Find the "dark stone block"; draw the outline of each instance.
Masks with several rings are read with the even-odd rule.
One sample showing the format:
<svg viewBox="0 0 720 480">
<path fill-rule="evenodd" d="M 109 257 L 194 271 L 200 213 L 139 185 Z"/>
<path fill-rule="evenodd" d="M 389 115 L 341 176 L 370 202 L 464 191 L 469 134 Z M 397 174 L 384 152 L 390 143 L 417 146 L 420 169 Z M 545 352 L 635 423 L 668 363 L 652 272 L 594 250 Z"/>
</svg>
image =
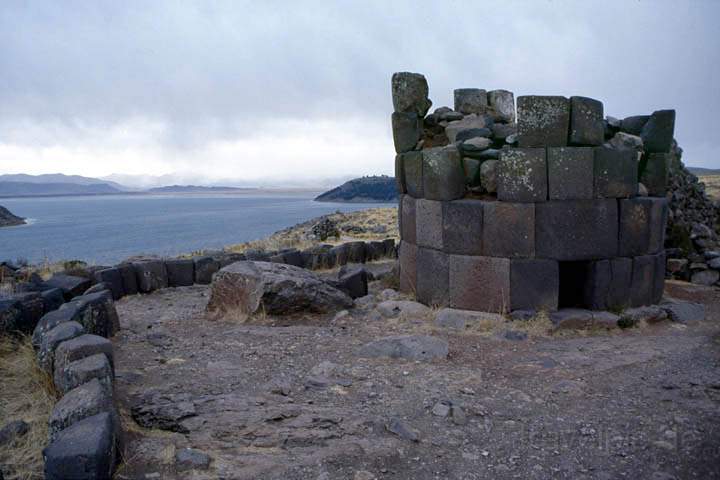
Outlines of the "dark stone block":
<svg viewBox="0 0 720 480">
<path fill-rule="evenodd" d="M 47 313 L 57 309 L 65 302 L 64 295 L 61 289 L 57 288 L 50 288 L 52 289 L 45 290 L 40 293 L 44 306 L 44 312 Z"/>
<path fill-rule="evenodd" d="M 601 145 L 604 140 L 604 125 L 603 121 L 604 117 L 602 102 L 586 97 L 574 96 L 570 98 L 570 122 L 569 143 L 572 145 L 583 145 L 592 146 Z"/>
<path fill-rule="evenodd" d="M 195 274 L 194 269 L 194 261 L 191 259 L 175 259 L 165 261 L 165 266 L 167 271 L 168 281 L 168 286 L 173 287 L 190 286 L 194 284 L 194 278 Z"/>
<path fill-rule="evenodd" d="M 116 267 L 120 272 L 122 278 L 122 282 L 123 288 L 125 295 L 134 295 L 138 293 L 137 279 L 134 267 L 130 264 L 121 264 Z"/>
<path fill-rule="evenodd" d="M 464 199 L 444 203 L 442 234 L 442 242 L 445 253 L 468 255 L 482 255 L 483 207 L 483 202 L 476 200 Z"/>
<path fill-rule="evenodd" d="M 95 272 L 95 280 L 98 282 L 103 282 L 108 285 L 115 301 L 121 298 L 125 295 L 123 284 L 123 277 L 120 270 L 117 268 L 108 268 L 110 269 L 105 269 Z"/>
<path fill-rule="evenodd" d="M 597 310 L 619 310 L 628 307 L 630 303 L 632 272 L 632 259 L 628 258 L 618 257 L 617 258 L 586 262 L 586 275 L 582 285 L 584 304 L 586 308 Z"/>
<path fill-rule="evenodd" d="M 418 250 L 417 246 L 404 240 L 400 242 L 398 253 L 400 270 L 399 281 L 399 288 L 401 292 L 414 294 L 416 291 L 417 269 L 417 254 Z"/>
<path fill-rule="evenodd" d="M 399 112 L 414 112 L 423 118 L 433 103 L 428 99 L 428 94 L 429 90 L 427 82 L 424 76 L 418 73 L 406 72 L 397 72 L 393 74 L 391 81 L 391 88 L 394 111 Z"/>
<path fill-rule="evenodd" d="M 510 260 L 506 258 L 497 258 L 478 256 L 449 255 L 449 281 L 450 303 L 451 308 L 503 313 L 509 311 L 510 299 Z"/>
<path fill-rule="evenodd" d="M 415 198 L 423 198 L 423 154 L 420 150 L 416 152 L 409 152 L 402 154 L 402 158 L 404 178 L 404 182 L 407 194 Z"/>
<path fill-rule="evenodd" d="M 639 116 L 633 116 L 624 118 L 621 123 L 620 127 L 620 131 L 633 135 L 639 136 L 641 133 L 643 128 L 648 121 L 650 117 L 649 115 L 641 115 Z"/>
<path fill-rule="evenodd" d="M 384 255 L 387 257 L 393 258 L 396 256 L 395 245 L 395 240 L 391 238 L 389 238 L 382 241 L 382 242 L 384 246 Z"/>
<path fill-rule="evenodd" d="M 15 328 L 18 332 L 25 333 L 31 333 L 45 313 L 45 304 L 40 293 L 36 292 L 27 292 L 15 294 L 11 297 L 19 302 L 20 314 L 15 323 Z"/>
<path fill-rule="evenodd" d="M 511 123 L 515 122 L 515 104 L 513 92 L 505 90 L 492 90 L 487 93 L 489 108 L 490 106 L 490 112 L 494 120 L 498 122 L 504 122 Z"/>
<path fill-rule="evenodd" d="M 54 356 L 56 347 L 64 341 L 77 337 L 86 333 L 84 327 L 76 321 L 67 321 L 56 326 L 39 337 L 40 342 L 37 352 L 39 366 L 51 375 L 54 370 Z"/>
<path fill-rule="evenodd" d="M 113 372 L 106 355 L 99 353 L 69 363 L 55 370 L 54 380 L 55 385 L 59 392 L 65 393 L 77 387 L 94 379 L 98 380 L 108 392 L 112 391 Z"/>
<path fill-rule="evenodd" d="M 38 322 L 33 332 L 32 343 L 36 349 L 40 347 L 44 335 L 51 330 L 62 323 L 75 321 L 79 323 L 83 312 L 81 305 L 76 303 L 68 303 L 63 305 L 57 310 L 46 313 Z"/>
<path fill-rule="evenodd" d="M 660 303 L 664 292 L 666 263 L 666 257 L 664 251 L 654 255 L 654 276 L 651 297 L 651 301 L 654 305 Z"/>
<path fill-rule="evenodd" d="M 86 418 L 59 432 L 57 439 L 42 451 L 45 461 L 45 479 L 50 480 L 61 480 L 74 479 L 78 480 L 103 479 L 110 479 L 116 462 L 116 443 L 115 428 L 112 415 L 106 411 L 99 414 Z"/>
<path fill-rule="evenodd" d="M 0 299 L 0 334 L 16 331 L 21 315 L 21 306 L 19 301 L 13 298 L 8 299 Z"/>
<path fill-rule="evenodd" d="M 618 250 L 618 209 L 616 200 L 576 200 L 572 201 L 554 201 L 535 204 L 535 252 L 538 257 L 562 260 L 586 260 L 616 257 Z"/>
<path fill-rule="evenodd" d="M 102 336 L 107 338 L 115 334 L 119 329 L 119 318 L 117 314 L 111 292 L 107 290 L 106 291 L 83 295 L 72 300 L 66 306 L 73 304 L 78 306 L 79 317 L 75 320 L 82 324 L 88 332 L 97 335 Z"/>
<path fill-rule="evenodd" d="M 372 241 L 366 243 L 366 261 L 375 261 L 380 259 L 385 256 L 385 247 L 382 241 Z"/>
<path fill-rule="evenodd" d="M 557 261 L 541 259 L 512 259 L 510 263 L 510 310 L 541 309 L 554 310 L 558 309 L 559 285 L 559 267 Z"/>
<path fill-rule="evenodd" d="M 596 198 L 626 198 L 636 196 L 638 191 L 638 170 L 637 153 L 632 150 L 617 150 L 598 146 L 594 151 L 594 193 Z"/>
<path fill-rule="evenodd" d="M 67 392 L 55 405 L 49 419 L 50 441 L 54 441 L 60 432 L 81 420 L 105 412 L 114 414 L 114 410 L 111 392 L 106 388 L 96 379 L 92 380 L 77 387 Z"/>
<path fill-rule="evenodd" d="M 455 142 L 462 142 L 466 140 L 478 137 L 488 138 L 492 136 L 492 131 L 488 128 L 468 128 L 458 132 L 455 138 Z"/>
<path fill-rule="evenodd" d="M 399 194 L 403 194 L 407 193 L 404 170 L 403 159 L 403 154 L 397 154 L 395 158 L 395 173 L 396 187 Z"/>
<path fill-rule="evenodd" d="M 368 294 L 368 273 L 363 267 L 356 267 L 347 269 L 343 267 L 345 270 L 340 271 L 338 279 L 338 288 L 346 292 L 352 299 L 362 297 Z"/>
<path fill-rule="evenodd" d="M 654 112 L 642 129 L 640 135 L 643 141 L 644 148 L 647 153 L 665 153 L 671 150 L 674 133 L 675 115 L 675 110 L 660 110 Z"/>
<path fill-rule="evenodd" d="M 664 197 L 667 192 L 668 179 L 671 160 L 672 158 L 670 154 L 662 153 L 649 153 L 645 159 L 640 180 L 647 189 L 649 195 L 654 196 L 659 196 Z"/>
<path fill-rule="evenodd" d="M 582 147 L 555 147 L 547 149 L 548 179 L 549 200 L 593 199 L 594 177 L 593 173 L 594 153 L 592 148 Z"/>
<path fill-rule="evenodd" d="M 393 137 L 396 153 L 403 153 L 414 149 L 420 139 L 422 131 L 422 119 L 415 112 L 394 112 L 391 117 L 392 125 Z"/>
<path fill-rule="evenodd" d="M 50 288 L 59 288 L 62 290 L 66 300 L 69 300 L 76 296 L 81 295 L 90 287 L 92 283 L 90 279 L 83 277 L 61 274 L 55 274 L 50 279 L 45 282 Z"/>
<path fill-rule="evenodd" d="M 439 250 L 443 249 L 443 202 L 423 199 L 416 200 L 416 232 L 417 246 L 422 247 L 433 248 Z"/>
<path fill-rule="evenodd" d="M 348 250 L 347 263 L 366 263 L 366 253 L 365 242 L 359 241 L 345 243 L 347 244 Z"/>
<path fill-rule="evenodd" d="M 652 255 L 638 256 L 633 258 L 633 263 L 631 287 L 631 306 L 634 307 L 645 305 L 649 305 L 653 303 L 654 274 L 655 270 L 655 264 L 656 258 Z"/>
<path fill-rule="evenodd" d="M 515 202 L 543 202 L 548 198 L 546 150 L 542 148 L 513 148 L 511 149 L 503 149 L 500 154 L 498 168 L 497 189 L 498 199 L 502 201 Z"/>
<path fill-rule="evenodd" d="M 518 143 L 520 147 L 532 147 L 567 146 L 568 132 L 570 120 L 570 102 L 566 97 L 558 96 L 520 96 L 517 100 L 518 130 Z"/>
<path fill-rule="evenodd" d="M 619 234 L 619 255 L 630 257 L 656 253 L 664 248 L 664 234 L 668 211 L 668 207 L 666 198 L 650 197 L 638 197 L 630 199 L 619 200 L 620 229 Z"/>
<path fill-rule="evenodd" d="M 488 108 L 488 102 L 486 90 L 475 88 L 463 88 L 454 90 L 454 111 L 463 113 L 464 114 L 482 114 L 486 112 Z"/>
<path fill-rule="evenodd" d="M 494 257 L 533 257 L 535 253 L 535 236 L 536 204 L 530 204 L 500 202 L 483 202 L 483 222 L 482 233 L 483 255 Z"/>
<path fill-rule="evenodd" d="M 449 280 L 448 273 L 448 255 L 443 252 L 426 248 L 418 247 L 416 265 L 417 278 L 416 285 L 416 296 L 418 301 L 425 304 L 433 306 L 446 306 L 448 303 L 448 284 Z"/>
<path fill-rule="evenodd" d="M 58 386 L 62 384 L 62 380 L 65 371 L 71 363 L 98 354 L 104 354 L 107 358 L 112 369 L 114 369 L 113 348 L 111 342 L 105 338 L 91 334 L 85 334 L 62 342 L 55 348 L 54 369 L 54 377 Z"/>
<path fill-rule="evenodd" d="M 148 260 L 140 262 L 133 263 L 137 278 L 138 290 L 143 293 L 149 293 L 158 289 L 167 288 L 168 284 L 167 272 L 165 267 L 165 263 L 161 260 Z"/>
<path fill-rule="evenodd" d="M 219 262 L 212 258 L 213 257 L 201 257 L 193 259 L 194 265 L 195 278 L 194 283 L 207 285 L 211 283 L 213 274 L 217 272 L 220 268 Z"/>
<path fill-rule="evenodd" d="M 417 243 L 416 230 L 416 199 L 408 195 L 402 195 L 400 202 L 400 232 L 402 240 L 415 244 Z"/>
<path fill-rule="evenodd" d="M 455 200 L 463 197 L 465 193 L 465 177 L 459 152 L 455 146 L 437 147 L 423 150 L 423 164 L 422 169 L 424 197 L 431 200 Z"/>
<path fill-rule="evenodd" d="M 332 247 L 329 252 L 328 252 L 333 259 L 332 261 L 334 266 L 341 266 L 347 264 L 349 261 L 349 244 L 343 244 Z"/>
</svg>

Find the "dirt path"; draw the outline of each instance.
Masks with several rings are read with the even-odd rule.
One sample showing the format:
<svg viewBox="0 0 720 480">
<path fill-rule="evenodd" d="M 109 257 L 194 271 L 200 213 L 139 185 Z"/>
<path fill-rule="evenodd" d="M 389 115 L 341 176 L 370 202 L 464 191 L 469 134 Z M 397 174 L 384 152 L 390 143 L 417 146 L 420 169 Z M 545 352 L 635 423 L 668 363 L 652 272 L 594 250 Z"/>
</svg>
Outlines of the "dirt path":
<svg viewBox="0 0 720 480">
<path fill-rule="evenodd" d="M 455 333 L 434 329 L 427 319 L 380 320 L 370 304 L 343 317 L 297 320 L 294 326 L 271 326 L 272 318 L 255 325 L 206 320 L 202 314 L 210 292 L 206 286 L 170 289 L 146 296 L 125 298 L 118 305 L 123 330 L 115 340 L 118 391 L 128 431 L 124 462 L 116 478 L 333 479 L 627 478 L 631 479 L 720 478 L 720 291 L 674 284 L 667 288 L 672 296 L 700 301 L 709 307 L 706 322 L 686 326 L 667 323 L 603 335 L 532 338 L 513 342 L 495 334 Z M 394 333 L 430 333 L 448 339 L 451 351 L 447 361 L 424 363 L 358 357 L 358 347 L 373 339 Z M 179 471 L 174 452 L 186 447 L 197 449 L 213 458 L 208 470 Z M 390 423 L 402 435 L 398 435 L 387 431 Z"/>
</svg>

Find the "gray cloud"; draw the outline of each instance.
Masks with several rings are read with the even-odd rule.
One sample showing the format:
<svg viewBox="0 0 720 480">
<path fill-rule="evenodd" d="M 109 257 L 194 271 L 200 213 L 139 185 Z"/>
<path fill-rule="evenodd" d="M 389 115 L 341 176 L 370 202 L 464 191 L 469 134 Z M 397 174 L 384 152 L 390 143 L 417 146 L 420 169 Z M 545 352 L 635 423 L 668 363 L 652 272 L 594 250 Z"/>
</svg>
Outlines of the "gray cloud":
<svg viewBox="0 0 720 480">
<path fill-rule="evenodd" d="M 604 100 L 606 113 L 621 117 L 667 107 L 679 110 L 676 135 L 686 151 L 686 162 L 697 165 L 720 166 L 717 159 L 720 101 L 720 35 L 716 32 L 720 2 L 621 1 L 433 2 L 387 1 L 264 2 L 10 1 L 0 3 L 0 142 L 28 147 L 82 143 L 90 130 L 100 131 L 140 120 L 165 125 L 153 140 L 166 149 L 201 149 L 212 141 L 245 139 L 277 132 L 257 131 L 258 122 L 274 119 L 315 121 L 321 118 L 339 123 L 350 117 L 389 126 L 389 79 L 394 70 L 420 71 L 428 77 L 435 106 L 450 104 L 453 87 L 509 88 L 517 94 L 582 94 Z"/>
</svg>

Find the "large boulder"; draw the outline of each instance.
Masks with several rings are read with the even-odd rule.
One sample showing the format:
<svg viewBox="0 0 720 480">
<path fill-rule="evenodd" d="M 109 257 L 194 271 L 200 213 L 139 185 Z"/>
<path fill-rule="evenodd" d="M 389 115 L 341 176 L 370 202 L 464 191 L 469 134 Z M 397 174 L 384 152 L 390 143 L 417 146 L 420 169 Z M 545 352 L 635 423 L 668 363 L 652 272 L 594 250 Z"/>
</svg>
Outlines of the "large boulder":
<svg viewBox="0 0 720 480">
<path fill-rule="evenodd" d="M 353 301 L 347 294 L 331 286 L 312 272 L 295 266 L 266 262 L 243 261 L 229 265 L 215 274 L 212 285 L 211 297 L 207 308 L 209 312 L 215 313 L 238 312 L 250 314 L 260 310 L 272 315 L 283 315 L 307 311 L 319 313 L 325 313 L 352 307 Z"/>
<path fill-rule="evenodd" d="M 81 315 L 76 320 L 85 327 L 89 333 L 99 335 L 107 338 L 115 334 L 119 329 L 119 318 L 114 303 L 112 293 L 108 290 L 104 290 L 99 292 L 87 294 L 77 297 L 63 306 L 62 308 L 72 308 L 76 305 Z"/>
<path fill-rule="evenodd" d="M 82 294 L 90 287 L 92 283 L 90 279 L 83 277 L 61 274 L 55 274 L 50 279 L 45 282 L 50 288 L 58 288 L 62 290 L 65 297 L 68 300 L 74 297 Z"/>
<path fill-rule="evenodd" d="M 393 74 L 391 82 L 393 105 L 395 112 L 411 112 L 424 117 L 432 104 L 428 97 L 429 90 L 427 82 L 424 76 L 418 73 L 404 72 L 398 72 Z"/>
</svg>

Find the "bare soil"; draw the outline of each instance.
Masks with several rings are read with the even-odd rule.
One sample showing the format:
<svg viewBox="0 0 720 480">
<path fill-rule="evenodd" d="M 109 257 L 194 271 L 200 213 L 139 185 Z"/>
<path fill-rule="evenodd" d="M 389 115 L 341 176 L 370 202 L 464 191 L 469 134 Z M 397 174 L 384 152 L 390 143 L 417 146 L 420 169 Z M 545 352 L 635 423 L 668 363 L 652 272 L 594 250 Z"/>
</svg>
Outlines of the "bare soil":
<svg viewBox="0 0 720 480">
<path fill-rule="evenodd" d="M 124 459 L 116 478 L 269 479 L 503 479 L 508 478 L 627 479 L 720 478 L 720 290 L 671 282 L 666 292 L 673 297 L 702 302 L 708 307 L 706 321 L 687 325 L 664 323 L 619 331 L 550 335 L 543 332 L 522 341 L 506 340 L 502 334 L 512 323 L 484 331 L 453 332 L 434 328 L 431 318 L 381 318 L 370 301 L 345 314 L 288 319 L 256 318 L 244 323 L 233 319 L 209 320 L 203 315 L 210 288 L 202 286 L 163 290 L 150 295 L 123 298 L 117 305 L 123 329 L 115 339 L 116 387 L 125 424 Z M 449 340 L 450 352 L 448 360 L 428 362 L 360 358 L 357 350 L 367 342 L 390 334 L 431 334 Z M 189 446 L 211 456 L 210 469 L 179 471 L 174 459 L 175 451 Z M 399 436 L 386 428 L 397 423 L 412 432 Z M 443 404 L 452 406 L 451 415 L 442 416 Z M 377 297 L 381 287 L 377 281 L 372 288 Z"/>
</svg>

